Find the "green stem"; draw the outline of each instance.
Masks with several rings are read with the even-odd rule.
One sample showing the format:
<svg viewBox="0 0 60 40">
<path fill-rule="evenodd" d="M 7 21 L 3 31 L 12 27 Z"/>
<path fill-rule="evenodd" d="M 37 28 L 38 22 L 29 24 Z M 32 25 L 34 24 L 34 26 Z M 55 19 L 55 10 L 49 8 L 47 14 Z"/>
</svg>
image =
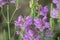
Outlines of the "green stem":
<svg viewBox="0 0 60 40">
<path fill-rule="evenodd" d="M 10 40 L 10 27 L 9 16 L 9 5 L 7 5 L 7 20 L 8 30 L 9 40 Z"/>
<path fill-rule="evenodd" d="M 53 3 L 51 3 L 50 10 L 50 17 L 52 15 Z"/>
<path fill-rule="evenodd" d="M 33 0 L 33 2 L 31 10 L 31 14 L 30 14 L 32 18 L 34 18 L 36 10 L 36 0 Z"/>
<path fill-rule="evenodd" d="M 51 27 L 54 26 L 54 19 L 53 18 L 50 18 L 50 22 Z M 51 2 L 51 6 L 50 9 L 51 7 L 50 12 L 50 17 L 51 17 L 52 13 L 53 5 Z"/>
<path fill-rule="evenodd" d="M 6 21 L 6 18 L 3 12 L 3 7 L 1 7 L 1 13 L 5 21 Z"/>
<path fill-rule="evenodd" d="M 60 40 L 60 37 L 57 37 L 58 40 Z"/>
<path fill-rule="evenodd" d="M 8 21 L 8 28 L 9 40 L 10 40 L 10 23 Z"/>
<path fill-rule="evenodd" d="M 60 4 L 59 6 L 58 16 L 58 20 L 56 21 L 60 22 Z"/>
<path fill-rule="evenodd" d="M 15 11 L 14 11 L 10 20 L 11 23 L 12 19 L 14 16 L 17 10 L 16 8 Z"/>
<path fill-rule="evenodd" d="M 6 34 L 6 30 L 4 28 L 3 33 L 3 40 L 7 40 Z"/>
<path fill-rule="evenodd" d="M 15 36 L 16 32 L 16 26 L 14 26 L 14 35 L 12 36 Z"/>
</svg>

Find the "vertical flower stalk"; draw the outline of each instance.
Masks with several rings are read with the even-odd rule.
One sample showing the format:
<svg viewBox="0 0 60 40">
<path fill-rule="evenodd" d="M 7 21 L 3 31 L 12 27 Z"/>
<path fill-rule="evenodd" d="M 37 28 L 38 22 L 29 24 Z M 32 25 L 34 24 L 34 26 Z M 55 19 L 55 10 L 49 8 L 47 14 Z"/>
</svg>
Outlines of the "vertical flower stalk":
<svg viewBox="0 0 60 40">
<path fill-rule="evenodd" d="M 58 17 L 58 22 L 60 22 L 60 4 L 59 6 Z"/>
<path fill-rule="evenodd" d="M 3 31 L 3 40 L 7 40 L 6 33 L 7 35 L 5 28 Z"/>
<path fill-rule="evenodd" d="M 50 18 L 50 23 L 51 27 L 54 25 L 54 20 L 52 19 L 54 18 Z M 53 4 L 51 3 L 50 15 L 50 17 L 51 17 L 52 14 Z"/>
<path fill-rule="evenodd" d="M 6 21 L 6 18 L 3 12 L 3 7 L 1 7 L 1 13 L 5 21 Z"/>
<path fill-rule="evenodd" d="M 9 15 L 9 3 L 7 6 L 7 19 L 8 31 L 8 39 L 11 40 L 10 37 L 10 26 Z M 8 0 L 7 0 L 8 2 L 10 1 Z"/>
<path fill-rule="evenodd" d="M 59 6 L 58 17 L 60 23 L 60 0 L 59 1 Z"/>
<path fill-rule="evenodd" d="M 32 2 L 31 13 L 31 17 L 35 18 L 34 17 L 36 8 L 36 0 L 30 0 L 34 2 Z"/>
</svg>

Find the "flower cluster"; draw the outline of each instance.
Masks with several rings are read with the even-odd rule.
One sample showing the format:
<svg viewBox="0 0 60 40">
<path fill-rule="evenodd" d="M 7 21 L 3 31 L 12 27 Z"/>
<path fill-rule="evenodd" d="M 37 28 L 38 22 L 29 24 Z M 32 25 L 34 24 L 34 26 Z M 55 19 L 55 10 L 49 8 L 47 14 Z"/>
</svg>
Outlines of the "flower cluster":
<svg viewBox="0 0 60 40">
<path fill-rule="evenodd" d="M 18 21 L 15 21 L 15 26 L 20 26 L 21 29 L 25 31 L 25 34 L 23 35 L 23 40 L 35 40 L 38 39 L 38 40 L 42 39 L 42 35 L 41 34 L 38 34 L 38 32 L 42 32 L 43 33 L 45 31 L 49 30 L 50 31 L 51 27 L 50 27 L 50 23 L 49 22 L 47 22 L 47 17 L 46 16 L 45 17 L 43 17 L 43 19 L 40 18 L 36 18 L 35 16 L 34 20 L 32 20 L 32 18 L 30 16 L 27 16 L 25 20 L 22 18 L 22 16 L 19 16 Z M 52 35 L 47 32 L 46 32 L 47 34 L 45 35 L 47 37 L 47 35 Z M 20 32 L 19 31 L 16 31 L 17 34 L 20 34 L 21 31 Z M 34 26 L 34 29 L 32 29 L 33 27 L 32 24 L 36 25 Z M 22 21 L 24 22 L 22 23 Z M 34 23 L 31 23 L 34 22 Z M 32 28 L 31 28 L 32 25 Z M 48 36 L 51 37 L 51 36 Z M 24 21 L 23 20 L 24 20 Z M 42 21 L 43 20 L 43 21 Z M 43 22 L 43 23 L 42 22 Z M 44 25 L 43 24 L 44 24 Z M 38 30 L 37 29 L 38 29 Z M 38 31 L 38 32 L 37 31 Z"/>
<path fill-rule="evenodd" d="M 56 7 L 57 8 L 53 8 L 52 12 L 52 16 L 50 17 L 57 19 L 58 17 L 58 10 L 60 10 Z"/>
<path fill-rule="evenodd" d="M 60 2 L 60 0 L 52 0 L 53 3 L 57 5 L 55 6 L 57 7 L 53 8 L 52 12 L 52 16 L 50 17 L 57 19 L 58 17 L 58 13 Z"/>
<path fill-rule="evenodd" d="M 40 11 L 40 15 L 44 17 L 41 18 L 40 16 L 40 18 L 36 17 L 34 17 L 34 20 L 31 16 L 27 16 L 25 19 L 21 16 L 20 15 L 17 21 L 16 20 L 14 24 L 16 25 L 14 26 L 19 26 L 21 29 L 22 30 L 26 31 L 25 32 L 22 38 L 24 39 L 22 40 L 41 40 L 43 37 L 45 40 L 49 40 L 47 39 L 52 37 L 52 35 L 50 23 L 48 20 L 48 17 L 47 16 L 49 12 L 48 6 L 41 6 L 40 10 L 38 10 Z M 53 8 L 51 17 L 55 19 L 59 18 L 58 17 L 58 9 L 59 11 L 58 6 L 60 3 L 59 4 L 60 1 L 58 0 L 53 0 L 53 3 L 57 5 L 55 6 L 57 7 Z M 17 34 L 21 35 L 22 33 L 22 31 L 18 32 L 20 31 L 16 31 Z M 13 1 L 12 0 L 12 2 L 13 2 Z M 15 4 L 15 1 L 14 2 Z M 38 13 L 38 15 L 39 15 L 39 14 Z M 38 11 L 37 11 L 37 12 L 38 12 Z"/>
<path fill-rule="evenodd" d="M 60 4 L 60 0 L 55 0 L 51 1 L 55 4 L 56 4 L 57 8 Z"/>
<path fill-rule="evenodd" d="M 48 11 L 48 6 L 43 6 L 45 7 L 42 6 L 40 10 L 40 15 L 45 16 L 47 15 Z"/>
</svg>

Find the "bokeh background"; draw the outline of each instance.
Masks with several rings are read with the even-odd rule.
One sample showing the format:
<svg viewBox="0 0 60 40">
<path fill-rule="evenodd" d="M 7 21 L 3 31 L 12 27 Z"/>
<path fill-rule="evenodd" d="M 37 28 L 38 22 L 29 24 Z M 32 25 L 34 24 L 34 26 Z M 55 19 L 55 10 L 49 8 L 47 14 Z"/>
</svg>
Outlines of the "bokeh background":
<svg viewBox="0 0 60 40">
<path fill-rule="evenodd" d="M 15 35 L 16 37 L 12 37 L 14 31 L 14 21 L 17 20 L 17 19 L 19 15 L 26 16 L 30 14 L 30 10 L 31 10 L 30 6 L 29 6 L 30 4 L 29 4 L 30 0 L 21 0 L 20 7 L 16 12 L 15 16 L 14 16 L 14 18 L 12 19 L 12 22 L 10 23 L 11 37 L 12 37 L 12 40 L 16 40 L 18 35 Z M 5 29 L 7 34 L 6 37 L 8 38 L 8 27 L 7 27 L 7 24 L 6 24 L 4 19 L 1 13 L 1 8 L 0 8 L 0 40 L 3 40 L 3 30 Z M 43 5 L 44 7 L 45 5 L 50 6 L 50 4 L 51 4 L 52 0 L 39 0 L 38 3 L 40 5 L 40 4 Z M 9 12 L 10 14 L 9 14 L 11 19 L 11 16 L 14 10 L 15 10 L 15 4 L 12 4 L 13 3 L 9 4 L 10 6 L 9 7 L 10 7 L 10 11 Z M 59 33 L 60 33 L 59 29 L 60 30 L 60 23 L 57 23 L 55 26 L 56 26 L 55 29 L 56 29 L 55 32 L 57 32 L 58 35 L 60 35 Z M 7 4 L 3 6 L 3 12 L 6 17 L 8 15 L 6 14 L 6 6 L 7 6 Z M 58 27 L 56 28 L 56 27 Z M 49 8 L 50 9 L 50 8 Z M 48 15 L 49 16 L 49 15 Z M 49 20 L 49 19 L 48 19 Z M 16 38 L 16 39 L 15 39 Z"/>
</svg>

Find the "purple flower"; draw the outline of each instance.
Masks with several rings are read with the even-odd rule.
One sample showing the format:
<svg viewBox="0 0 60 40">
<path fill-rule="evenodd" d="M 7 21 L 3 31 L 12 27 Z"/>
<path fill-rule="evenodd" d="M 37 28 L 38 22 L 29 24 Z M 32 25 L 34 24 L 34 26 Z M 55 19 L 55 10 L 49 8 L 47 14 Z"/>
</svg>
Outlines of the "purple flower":
<svg viewBox="0 0 60 40">
<path fill-rule="evenodd" d="M 15 21 L 15 26 L 20 26 L 20 25 L 22 21 L 22 16 L 19 16 L 18 19 L 18 21 Z"/>
<path fill-rule="evenodd" d="M 27 25 L 31 25 L 32 23 L 32 18 L 29 16 L 27 16 L 25 21 Z"/>
<path fill-rule="evenodd" d="M 58 17 L 58 10 L 60 9 L 56 8 L 53 8 L 52 12 L 52 16 L 50 17 L 57 19 Z"/>
<path fill-rule="evenodd" d="M 16 31 L 16 34 L 20 35 L 18 34 L 22 33 L 20 31 Z"/>
<path fill-rule="evenodd" d="M 30 35 L 26 34 L 25 33 L 23 40 L 31 40 L 31 39 Z"/>
<path fill-rule="evenodd" d="M 45 7 L 41 7 L 40 11 L 40 15 L 45 16 L 47 15 L 48 11 L 48 6 L 43 6 Z"/>
<path fill-rule="evenodd" d="M 33 36 L 35 34 L 34 30 L 30 29 L 26 30 L 26 33 L 31 36 Z"/>
<path fill-rule="evenodd" d="M 52 37 L 52 33 L 53 32 L 49 31 L 45 33 L 45 37 L 47 38 Z"/>
<path fill-rule="evenodd" d="M 42 25 L 42 20 L 39 18 L 34 18 L 34 26 L 35 24 L 36 28 L 40 28 Z"/>
<path fill-rule="evenodd" d="M 43 19 L 44 22 L 47 22 L 47 16 L 44 16 Z"/>
<path fill-rule="evenodd" d="M 45 28 L 45 26 L 41 26 L 43 27 L 40 27 L 39 31 L 40 29 L 40 32 L 43 32 Z"/>
<path fill-rule="evenodd" d="M 32 18 L 29 16 L 27 16 L 23 25 L 24 28 L 26 28 L 26 27 L 31 25 L 32 23 Z"/>
<path fill-rule="evenodd" d="M 39 40 L 43 37 L 40 35 L 38 35 L 34 37 L 34 40 Z"/>
<path fill-rule="evenodd" d="M 50 23 L 49 22 L 45 22 L 44 24 L 45 25 L 39 28 L 41 29 L 38 29 L 42 32 L 46 30 L 44 29 L 50 30 L 51 26 L 50 28 Z"/>
<path fill-rule="evenodd" d="M 0 7 L 1 7 L 9 2 L 6 1 L 8 0 L 0 0 Z"/>
<path fill-rule="evenodd" d="M 60 2 L 60 0 L 53 0 L 52 2 L 56 4 L 59 4 Z"/>
<path fill-rule="evenodd" d="M 44 27 L 50 29 L 51 27 L 49 22 L 45 22 L 44 25 Z"/>
<path fill-rule="evenodd" d="M 52 1 L 55 5 L 56 3 L 56 5 L 59 9 L 60 1 L 60 0 L 54 0 Z"/>
</svg>

